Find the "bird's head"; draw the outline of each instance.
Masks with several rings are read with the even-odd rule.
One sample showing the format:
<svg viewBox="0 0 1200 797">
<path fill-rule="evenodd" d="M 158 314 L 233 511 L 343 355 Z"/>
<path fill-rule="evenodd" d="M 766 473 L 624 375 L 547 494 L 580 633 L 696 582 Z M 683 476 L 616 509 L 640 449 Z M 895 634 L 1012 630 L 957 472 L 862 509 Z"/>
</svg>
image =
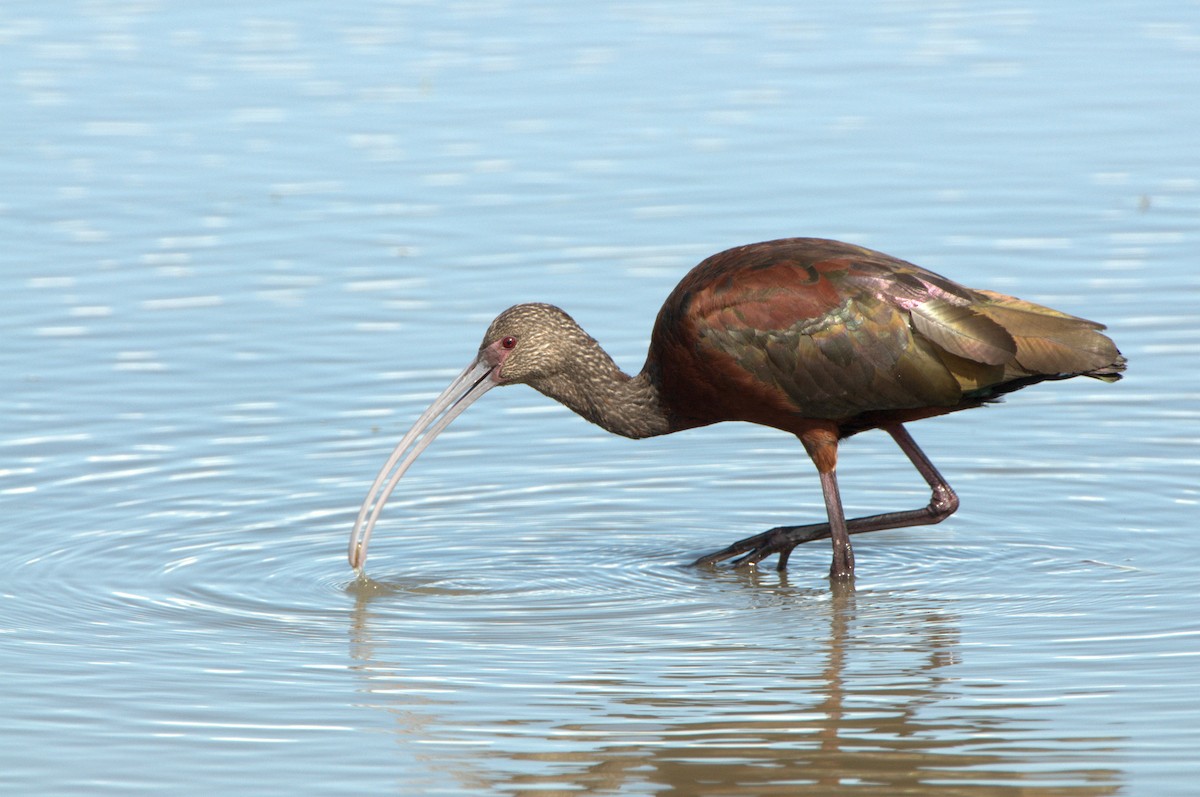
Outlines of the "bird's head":
<svg viewBox="0 0 1200 797">
<path fill-rule="evenodd" d="M 360 509 L 350 541 L 349 558 L 352 567 L 361 568 L 365 561 L 368 541 L 385 503 L 402 476 L 424 449 L 466 408 L 493 387 L 510 384 L 528 384 L 553 396 L 555 382 L 568 371 L 591 339 L 563 310 L 548 304 L 532 303 L 513 306 L 500 314 L 489 326 L 474 361 L 434 400 L 399 443 L 378 475 Z"/>
<path fill-rule="evenodd" d="M 490 325 L 480 346 L 477 362 L 486 362 L 492 366 L 491 378 L 495 384 L 529 384 L 536 387 L 569 369 L 575 360 L 574 354 L 591 339 L 566 312 L 553 305 L 540 303 L 528 303 L 514 306 L 501 313 Z"/>
</svg>

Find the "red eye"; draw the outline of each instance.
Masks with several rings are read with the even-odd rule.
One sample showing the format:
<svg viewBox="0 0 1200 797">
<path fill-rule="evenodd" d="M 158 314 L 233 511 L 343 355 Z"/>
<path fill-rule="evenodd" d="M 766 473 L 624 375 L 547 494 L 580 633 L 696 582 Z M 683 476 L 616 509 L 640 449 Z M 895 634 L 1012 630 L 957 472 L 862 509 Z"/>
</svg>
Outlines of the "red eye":
<svg viewBox="0 0 1200 797">
<path fill-rule="evenodd" d="M 505 349 L 513 349 L 517 344 L 517 339 L 512 336 L 506 336 L 501 341 L 501 346 Z"/>
</svg>

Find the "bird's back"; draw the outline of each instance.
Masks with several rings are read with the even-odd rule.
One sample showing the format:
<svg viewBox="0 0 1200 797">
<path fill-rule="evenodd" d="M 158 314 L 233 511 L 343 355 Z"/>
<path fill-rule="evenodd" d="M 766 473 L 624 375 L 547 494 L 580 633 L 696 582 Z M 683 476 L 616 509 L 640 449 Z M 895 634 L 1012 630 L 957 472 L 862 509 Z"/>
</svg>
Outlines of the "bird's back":
<svg viewBox="0 0 1200 797">
<path fill-rule="evenodd" d="M 1100 324 L 1002 294 L 967 288 L 919 266 L 864 248 L 824 239 L 792 238 L 742 246 L 713 255 L 694 268 L 669 295 L 655 323 L 647 367 L 679 429 L 724 420 L 745 420 L 795 431 L 803 419 L 837 420 L 843 434 L 971 407 L 1039 381 L 1085 375 L 1108 380 L 1119 379 L 1125 362 Z"/>
</svg>

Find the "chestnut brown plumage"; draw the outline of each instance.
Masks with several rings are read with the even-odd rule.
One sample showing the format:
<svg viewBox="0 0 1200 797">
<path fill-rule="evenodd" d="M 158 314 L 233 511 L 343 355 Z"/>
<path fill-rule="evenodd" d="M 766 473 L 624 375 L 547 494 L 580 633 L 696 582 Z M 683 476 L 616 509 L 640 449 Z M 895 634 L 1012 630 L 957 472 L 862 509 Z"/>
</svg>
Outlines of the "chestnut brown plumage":
<svg viewBox="0 0 1200 797">
<path fill-rule="evenodd" d="M 957 497 L 902 424 L 977 406 L 1038 382 L 1084 376 L 1115 382 L 1126 362 L 1100 324 L 999 293 L 967 288 L 928 270 L 875 251 L 831 240 L 792 238 L 747 245 L 712 255 L 687 274 L 666 300 L 655 322 L 645 366 L 635 377 L 623 373 L 597 343 L 562 310 L 547 304 L 520 304 L 501 313 L 490 325 L 475 359 L 417 421 L 380 472 L 360 510 L 350 542 L 349 560 L 358 569 L 365 563 L 368 539 L 386 500 L 408 467 L 441 430 L 483 393 L 497 385 L 526 383 L 612 433 L 632 438 L 649 437 L 724 421 L 748 421 L 796 434 L 817 468 L 826 505 L 827 522 L 774 528 L 696 561 L 707 565 L 740 555 L 737 564 L 754 564 L 775 553 L 782 571 L 795 545 L 829 536 L 834 543 L 830 577 L 847 579 L 855 570 L 849 534 L 940 522 L 958 507 Z M 887 430 L 928 484 L 933 496 L 925 508 L 845 520 L 836 478 L 838 440 L 873 427 Z"/>
</svg>

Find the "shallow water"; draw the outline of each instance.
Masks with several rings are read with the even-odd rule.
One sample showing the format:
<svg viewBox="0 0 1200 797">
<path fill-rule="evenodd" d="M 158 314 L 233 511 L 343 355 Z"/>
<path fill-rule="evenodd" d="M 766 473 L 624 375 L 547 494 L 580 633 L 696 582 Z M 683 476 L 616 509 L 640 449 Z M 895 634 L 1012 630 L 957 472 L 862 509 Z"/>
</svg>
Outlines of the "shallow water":
<svg viewBox="0 0 1200 797">
<path fill-rule="evenodd" d="M 1200 13 L 1174 3 L 1026 6 L 918 2 L 798 9 L 787 3 L 650 4 L 364 3 L 349 7 L 263 2 L 244 10 L 136 2 L 83 2 L 61 9 L 17 1 L 1 8 L 0 205 L 4 398 L 0 615 L 0 781 L 11 794 L 476 794 L 480 793 L 1086 795 L 1192 793 L 1200 744 L 1198 570 L 1200 194 Z M 731 424 L 637 443 L 608 436 L 525 388 L 492 392 L 421 458 L 387 507 L 363 581 L 345 565 L 345 539 L 370 480 L 408 424 L 471 356 L 490 317 L 517 300 L 562 304 L 630 370 L 639 368 L 657 305 L 692 263 L 726 246 L 798 233 L 850 239 L 916 261 L 970 285 L 1001 290 L 1106 322 L 1132 365 L 1119 385 L 1079 380 L 1023 391 L 1001 406 L 913 425 L 913 434 L 958 490 L 964 507 L 943 525 L 859 537 L 856 589 L 830 589 L 827 544 L 796 551 L 789 573 L 688 569 L 689 560 L 755 531 L 822 515 L 819 486 L 796 441 L 773 431 Z M 928 494 L 884 434 L 848 442 L 839 474 L 850 512 L 921 506 Z"/>
</svg>

